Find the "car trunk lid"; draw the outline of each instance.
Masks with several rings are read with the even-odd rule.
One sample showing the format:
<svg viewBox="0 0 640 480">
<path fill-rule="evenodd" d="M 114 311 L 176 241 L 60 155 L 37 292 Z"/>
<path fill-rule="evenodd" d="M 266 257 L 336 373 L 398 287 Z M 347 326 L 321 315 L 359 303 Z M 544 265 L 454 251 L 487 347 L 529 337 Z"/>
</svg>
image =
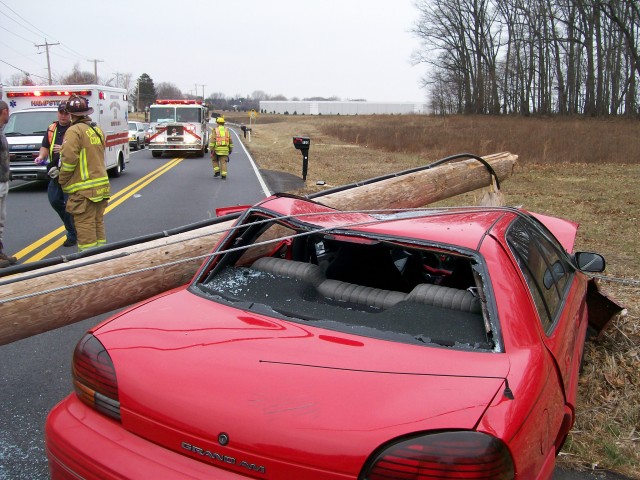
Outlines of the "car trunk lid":
<svg viewBox="0 0 640 480">
<path fill-rule="evenodd" d="M 505 355 L 489 352 L 463 352 L 440 348 L 416 346 L 323 330 L 234 309 L 182 291 L 141 306 L 126 314 L 126 330 L 119 328 L 119 319 L 109 322 L 95 332 L 112 356 L 118 377 L 123 425 L 127 429 L 158 444 L 213 465 L 246 474 L 283 478 L 339 478 L 343 475 L 357 476 L 367 456 L 384 442 L 410 433 L 444 429 L 473 429 L 489 403 L 502 389 L 509 365 Z"/>
</svg>

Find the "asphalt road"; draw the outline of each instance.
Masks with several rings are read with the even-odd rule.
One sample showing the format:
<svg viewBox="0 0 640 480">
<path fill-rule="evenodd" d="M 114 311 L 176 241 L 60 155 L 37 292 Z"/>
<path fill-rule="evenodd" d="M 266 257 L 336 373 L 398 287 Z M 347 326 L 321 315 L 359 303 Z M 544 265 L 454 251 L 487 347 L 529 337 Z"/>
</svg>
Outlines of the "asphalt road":
<svg viewBox="0 0 640 480">
<path fill-rule="evenodd" d="M 285 191 L 302 186 L 301 179 L 291 175 L 258 171 L 236 136 L 237 145 L 229 168 L 229 178 L 225 182 L 213 178 L 211 164 L 207 157 L 199 159 L 164 156 L 160 159 L 153 159 L 147 149 L 132 153 L 131 160 L 122 176 L 112 180 L 113 206 L 105 218 L 108 241 L 117 241 L 154 233 L 213 217 L 218 207 L 254 203 L 272 192 Z M 0 347 L 0 469 L 0 480 L 33 480 L 48 479 L 48 474 L 43 435 L 44 422 L 50 409 L 72 391 L 70 370 L 72 353 L 76 343 L 86 330 L 109 316 L 113 312 Z M 13 182 L 9 196 L 8 219 L 5 242 L 8 251 L 19 256 L 22 263 L 76 251 L 60 246 L 64 238 L 63 232 L 55 233 L 62 224 L 48 204 L 45 185 L 25 182 Z M 602 472 L 582 473 L 557 470 L 553 478 L 557 480 L 620 480 L 624 477 Z M 292 152 L 292 158 L 297 158 L 296 152 Z"/>
</svg>

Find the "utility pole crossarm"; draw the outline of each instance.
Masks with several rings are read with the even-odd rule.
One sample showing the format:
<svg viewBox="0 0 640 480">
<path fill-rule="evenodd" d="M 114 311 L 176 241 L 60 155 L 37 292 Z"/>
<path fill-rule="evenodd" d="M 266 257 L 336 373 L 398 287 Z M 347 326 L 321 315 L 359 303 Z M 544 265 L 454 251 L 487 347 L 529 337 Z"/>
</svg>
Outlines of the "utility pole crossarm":
<svg viewBox="0 0 640 480">
<path fill-rule="evenodd" d="M 86 60 L 94 63 L 94 79 L 96 84 L 98 84 L 97 65 L 98 62 L 103 62 L 103 60 L 94 59 L 90 60 Z"/>
<path fill-rule="evenodd" d="M 48 79 L 49 85 L 52 85 L 51 69 L 50 60 L 49 50 L 49 46 L 52 46 L 59 45 L 59 43 L 54 43 L 52 44 L 47 42 L 45 38 L 45 43 L 40 45 L 36 44 L 34 45 L 38 48 L 41 47 L 45 47 L 46 51 L 47 62 L 48 74 Z"/>
</svg>

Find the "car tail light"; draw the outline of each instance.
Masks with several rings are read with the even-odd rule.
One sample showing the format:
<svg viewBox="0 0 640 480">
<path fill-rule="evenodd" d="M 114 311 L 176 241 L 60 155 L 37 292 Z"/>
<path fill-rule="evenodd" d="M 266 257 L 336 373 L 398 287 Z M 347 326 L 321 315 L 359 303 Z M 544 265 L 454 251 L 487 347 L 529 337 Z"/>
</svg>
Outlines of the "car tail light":
<svg viewBox="0 0 640 480">
<path fill-rule="evenodd" d="M 511 455 L 503 442 L 496 438 L 482 433 L 465 431 L 429 434 L 404 440 L 384 447 L 382 451 L 376 452 L 367 463 L 360 478 L 362 480 L 377 480 L 400 479 L 404 480 L 435 479 L 478 479 L 505 480 L 514 478 L 514 469 Z"/>
<path fill-rule="evenodd" d="M 120 417 L 120 407 L 115 369 L 112 360 L 105 348 L 96 337 L 91 334 L 86 334 L 78 343 L 74 351 L 72 371 L 74 379 L 74 386 L 76 393 L 81 401 L 100 412 L 119 421 Z"/>
</svg>

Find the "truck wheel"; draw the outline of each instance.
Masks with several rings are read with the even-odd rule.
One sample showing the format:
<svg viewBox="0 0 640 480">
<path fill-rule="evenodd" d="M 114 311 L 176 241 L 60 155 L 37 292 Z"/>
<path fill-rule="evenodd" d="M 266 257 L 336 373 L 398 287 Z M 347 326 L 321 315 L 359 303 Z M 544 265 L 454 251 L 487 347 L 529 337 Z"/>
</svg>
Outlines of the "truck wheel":
<svg viewBox="0 0 640 480">
<path fill-rule="evenodd" d="M 160 158 L 162 154 L 162 151 L 153 151 L 151 152 L 153 157 L 156 158 Z"/>
<path fill-rule="evenodd" d="M 112 168 L 110 172 L 112 177 L 116 178 L 121 176 L 122 172 L 124 169 L 123 161 L 122 157 L 119 157 L 117 165 L 113 168 Z"/>
</svg>

